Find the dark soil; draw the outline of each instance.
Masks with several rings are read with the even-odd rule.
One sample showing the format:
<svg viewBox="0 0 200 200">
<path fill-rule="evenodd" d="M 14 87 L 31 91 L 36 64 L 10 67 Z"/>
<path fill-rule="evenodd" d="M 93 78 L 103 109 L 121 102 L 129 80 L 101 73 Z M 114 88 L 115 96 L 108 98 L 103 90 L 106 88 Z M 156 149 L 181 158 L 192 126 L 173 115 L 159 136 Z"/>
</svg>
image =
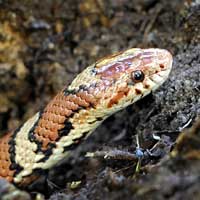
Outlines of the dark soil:
<svg viewBox="0 0 200 200">
<path fill-rule="evenodd" d="M 35 192 L 45 195 L 46 199 L 74 199 L 78 200 L 111 199 L 200 199 L 200 118 L 200 60 L 200 5 L 198 1 L 184 0 L 167 1 L 163 0 L 102 0 L 68 0 L 64 1 L 58 0 L 29 1 L 21 0 L 16 1 L 0 0 L 0 128 L 2 133 L 14 129 L 40 109 L 64 86 L 69 83 L 79 72 L 99 58 L 121 50 L 133 47 L 155 47 L 168 49 L 174 56 L 173 69 L 168 80 L 158 90 L 137 103 L 107 119 L 72 155 L 53 169 L 43 175 L 42 178 L 27 188 L 28 193 L 19 191 L 4 181 L 0 182 L 0 199 L 25 199 L 36 198 L 44 199 Z M 146 153 L 141 162 L 140 170 L 136 174 L 136 167 L 137 161 L 133 160 L 90 158 L 84 156 L 85 152 L 102 151 L 114 152 L 120 150 L 134 154 L 136 145 L 135 134 L 139 135 L 141 148 Z M 183 128 L 191 128 L 182 132 Z M 161 137 L 159 141 L 154 138 Z"/>
</svg>

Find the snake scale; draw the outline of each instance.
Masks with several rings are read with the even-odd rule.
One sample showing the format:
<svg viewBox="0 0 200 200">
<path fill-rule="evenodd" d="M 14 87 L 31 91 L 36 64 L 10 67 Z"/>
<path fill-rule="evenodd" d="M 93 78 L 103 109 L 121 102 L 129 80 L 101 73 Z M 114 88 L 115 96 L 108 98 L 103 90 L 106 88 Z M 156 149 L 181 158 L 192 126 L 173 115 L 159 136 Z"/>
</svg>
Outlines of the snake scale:
<svg viewBox="0 0 200 200">
<path fill-rule="evenodd" d="M 109 116 L 135 102 L 156 89 L 166 80 L 170 72 L 172 65 L 172 55 L 166 50 L 153 48 L 147 49 L 133 48 L 101 59 L 88 67 L 73 80 L 69 86 L 67 86 L 52 99 L 45 108 L 40 111 L 14 131 L 3 135 L 0 139 L 0 178 L 4 178 L 11 182 L 21 186 L 25 186 L 37 178 L 40 171 L 50 169 L 61 160 L 68 155 L 90 134 Z"/>
</svg>

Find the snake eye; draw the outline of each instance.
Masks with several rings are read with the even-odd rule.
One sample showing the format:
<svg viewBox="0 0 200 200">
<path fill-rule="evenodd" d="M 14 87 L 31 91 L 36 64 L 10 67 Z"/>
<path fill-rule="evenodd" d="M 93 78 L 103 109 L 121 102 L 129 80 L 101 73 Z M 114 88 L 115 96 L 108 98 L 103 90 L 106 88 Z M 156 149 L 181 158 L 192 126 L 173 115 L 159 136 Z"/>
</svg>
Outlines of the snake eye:
<svg viewBox="0 0 200 200">
<path fill-rule="evenodd" d="M 143 72 L 140 70 L 135 70 L 137 71 L 133 71 L 132 74 L 132 80 L 135 82 L 139 82 L 143 81 L 145 76 Z"/>
</svg>

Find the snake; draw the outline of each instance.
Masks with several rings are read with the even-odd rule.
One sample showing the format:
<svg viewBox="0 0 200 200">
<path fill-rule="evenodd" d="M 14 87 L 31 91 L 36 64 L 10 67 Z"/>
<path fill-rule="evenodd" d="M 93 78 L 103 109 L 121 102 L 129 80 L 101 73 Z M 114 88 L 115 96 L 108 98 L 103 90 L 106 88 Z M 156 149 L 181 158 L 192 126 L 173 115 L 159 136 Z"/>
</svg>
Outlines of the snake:
<svg viewBox="0 0 200 200">
<path fill-rule="evenodd" d="M 79 74 L 75 78 L 70 84 L 66 86 L 42 109 L 16 129 L 1 136 L 0 141 L 0 177 L 19 186 L 26 186 L 39 178 L 41 171 L 49 170 L 62 160 L 68 156 L 73 155 L 73 151 L 107 118 L 114 113 L 134 103 L 161 86 L 169 76 L 172 66 L 173 59 L 171 54 L 167 49 L 151 48 L 144 49 L 140 48 L 132 48 L 111 55 L 103 58 L 90 65 Z"/>
</svg>

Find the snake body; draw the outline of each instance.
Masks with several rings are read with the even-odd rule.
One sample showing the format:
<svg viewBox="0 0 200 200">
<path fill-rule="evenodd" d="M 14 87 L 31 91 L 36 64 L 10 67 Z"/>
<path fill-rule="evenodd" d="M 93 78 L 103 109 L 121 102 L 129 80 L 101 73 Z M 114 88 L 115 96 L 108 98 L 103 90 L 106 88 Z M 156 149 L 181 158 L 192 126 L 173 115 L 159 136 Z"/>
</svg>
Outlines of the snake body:
<svg viewBox="0 0 200 200">
<path fill-rule="evenodd" d="M 48 104 L 44 109 L 37 113 L 13 132 L 6 134 L 0 138 L 0 178 L 4 178 L 11 182 L 20 185 L 26 185 L 37 178 L 36 174 L 41 170 L 46 170 L 51 168 L 61 160 L 67 156 L 98 126 L 109 116 L 135 102 L 159 87 L 167 78 L 171 69 L 172 63 L 172 56 L 167 50 L 159 49 L 145 49 L 133 48 L 104 58 L 96 62 L 88 67 L 73 80 L 71 84 L 58 93 Z"/>
</svg>

